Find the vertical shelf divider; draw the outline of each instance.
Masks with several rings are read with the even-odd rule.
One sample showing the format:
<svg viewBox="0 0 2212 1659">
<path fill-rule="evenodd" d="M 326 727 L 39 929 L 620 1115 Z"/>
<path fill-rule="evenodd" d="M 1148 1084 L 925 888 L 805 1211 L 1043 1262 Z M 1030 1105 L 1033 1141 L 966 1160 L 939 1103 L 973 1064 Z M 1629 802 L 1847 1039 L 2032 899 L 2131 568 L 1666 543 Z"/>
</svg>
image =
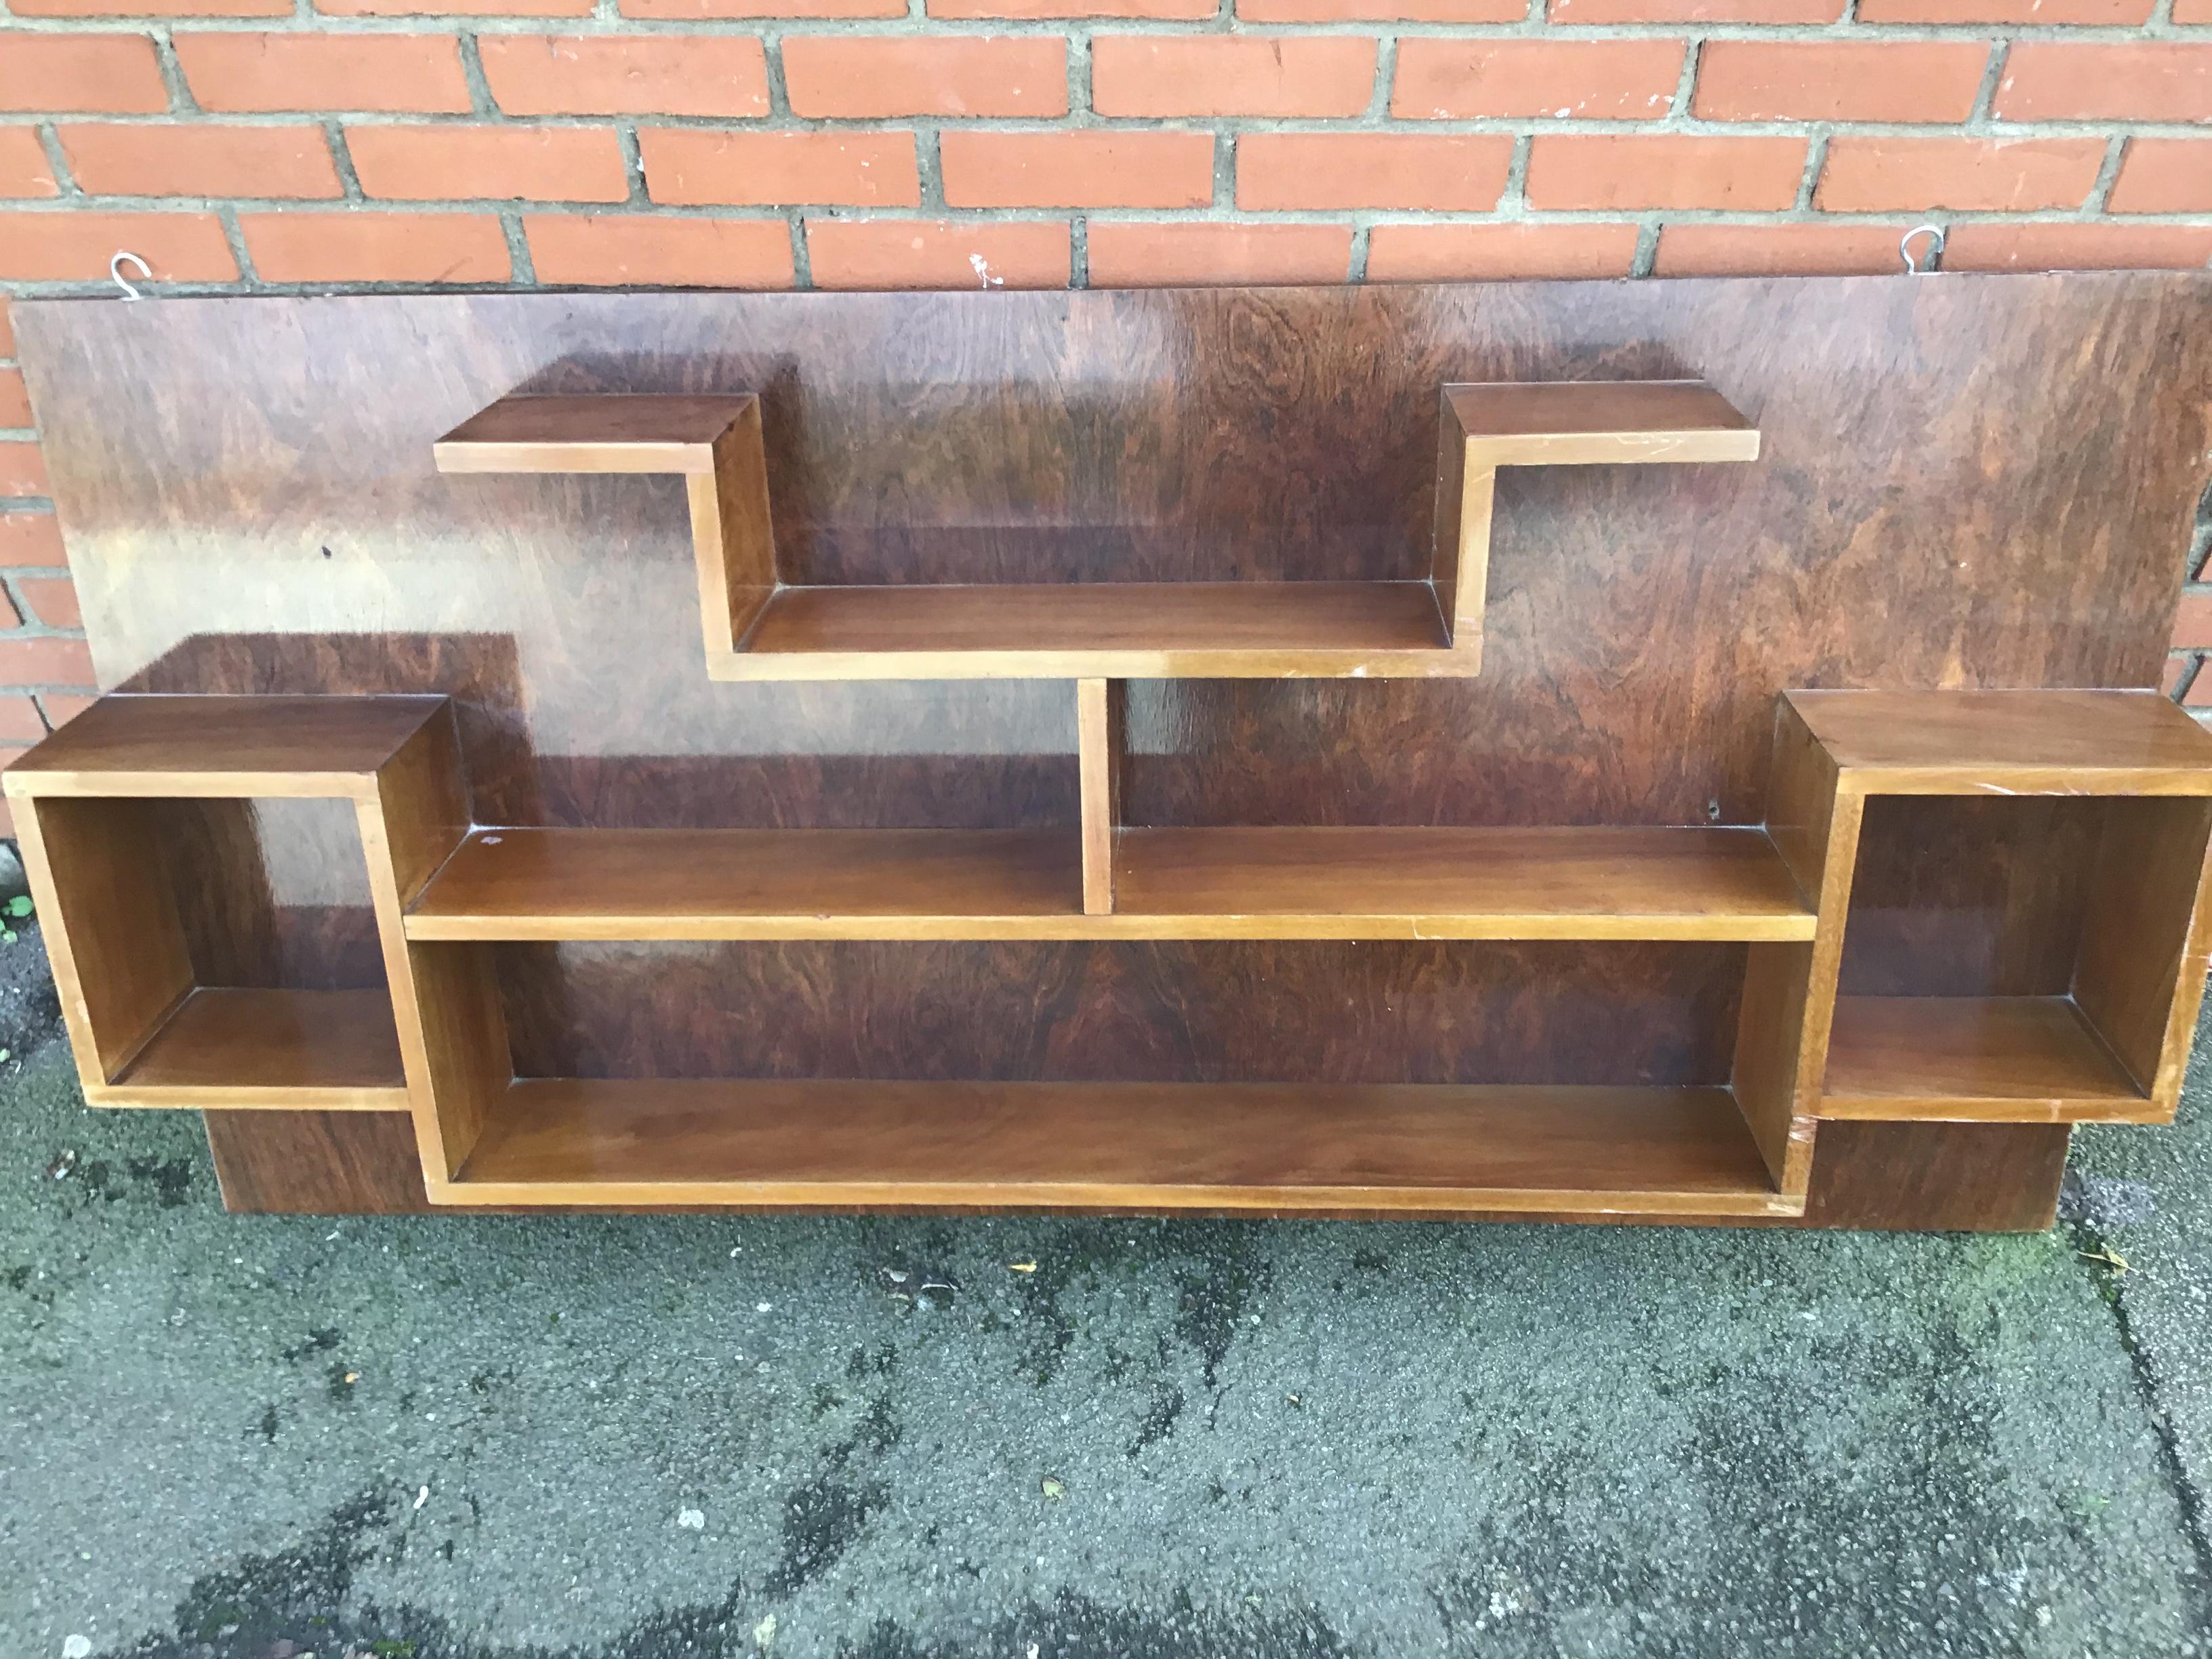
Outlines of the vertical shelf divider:
<svg viewBox="0 0 2212 1659">
<path fill-rule="evenodd" d="M 1086 915 L 1105 915 L 1113 912 L 1115 837 L 1119 818 L 1124 685 L 1106 678 L 1085 678 L 1076 681 L 1084 910 Z"/>
</svg>

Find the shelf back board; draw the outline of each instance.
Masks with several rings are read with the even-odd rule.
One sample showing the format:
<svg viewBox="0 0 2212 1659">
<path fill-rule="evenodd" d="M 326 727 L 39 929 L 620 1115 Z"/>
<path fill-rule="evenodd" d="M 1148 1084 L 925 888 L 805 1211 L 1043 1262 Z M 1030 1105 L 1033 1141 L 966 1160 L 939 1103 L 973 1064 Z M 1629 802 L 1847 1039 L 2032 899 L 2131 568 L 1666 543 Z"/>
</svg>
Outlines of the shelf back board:
<svg viewBox="0 0 2212 1659">
<path fill-rule="evenodd" d="M 2153 687 L 2161 666 L 2212 432 L 2212 274 L 2106 274 L 1062 294 L 422 295 L 18 301 L 13 317 L 102 684 L 193 694 L 451 694 L 476 824 L 647 831 L 972 830 L 1078 837 L 1083 811 L 1070 688 L 1007 678 L 817 684 L 709 679 L 689 489 L 636 477 L 441 475 L 435 441 L 502 398 L 756 395 L 781 625 L 899 629 L 902 607 L 1012 604 L 1041 649 L 1074 619 L 1053 587 L 1273 586 L 1298 606 L 1328 583 L 1420 599 L 1400 620 L 1446 637 L 1431 589 L 1442 386 L 1538 381 L 1704 382 L 1758 434 L 1753 464 L 1506 465 L 1496 479 L 1480 672 L 1354 678 L 1131 678 L 1117 690 L 1117 822 L 1145 830 L 1675 829 L 1763 822 L 1778 693 L 1791 687 Z M 1053 995 L 1006 1076 L 1045 1075 L 1065 1045 L 1140 1053 L 1161 1079 L 1206 1079 L 1187 1036 L 1194 997 L 1219 1021 L 1325 1006 L 1349 975 L 1370 1014 L 1467 979 L 1500 988 L 1481 1024 L 1350 1018 L 1328 1036 L 1332 1079 L 1491 1084 L 1522 1049 L 1569 1051 L 1595 1007 L 1632 1027 L 1661 1085 L 1717 1086 L 1744 951 L 1805 953 L 1804 904 L 1772 890 L 1752 924 L 1723 896 L 1723 939 L 1235 939 L 912 940 L 903 945 L 710 940 L 623 955 L 619 943 L 407 941 L 443 970 L 463 952 L 525 952 L 532 1006 L 628 1000 L 640 1024 L 599 1033 L 611 1071 L 733 951 L 758 994 L 802 999 L 829 952 L 908 951 L 866 1009 L 817 1008 L 828 1025 L 872 1019 L 980 1053 L 981 1009 Z M 1206 880 L 1122 838 L 1112 871 L 1120 894 Z M 1373 914 L 1419 917 L 1424 859 L 1410 857 Z M 1078 862 L 1033 878 L 1083 927 Z M 1198 617 L 1192 651 L 1235 650 L 1229 629 Z M 933 984 L 927 1006 L 897 1003 L 902 973 Z M 1341 629 L 1358 619 L 1321 606 L 1299 625 Z M 1303 883 L 1294 859 L 1260 912 Z"/>
</svg>

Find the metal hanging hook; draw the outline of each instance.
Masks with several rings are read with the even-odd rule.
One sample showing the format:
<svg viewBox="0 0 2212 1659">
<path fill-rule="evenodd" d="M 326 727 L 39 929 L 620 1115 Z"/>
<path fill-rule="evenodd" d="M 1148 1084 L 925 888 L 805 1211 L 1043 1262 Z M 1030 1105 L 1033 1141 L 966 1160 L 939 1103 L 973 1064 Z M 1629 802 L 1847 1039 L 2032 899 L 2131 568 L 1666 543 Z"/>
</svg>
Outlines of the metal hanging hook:
<svg viewBox="0 0 2212 1659">
<path fill-rule="evenodd" d="M 1930 274 L 1937 270 L 1945 246 L 1946 233 L 1942 226 L 1928 222 L 1906 232 L 1899 244 L 1899 252 L 1906 273 L 1916 275 Z M 1931 238 L 1928 251 L 1927 263 L 1923 265 L 1917 262 L 1912 250 L 1913 240 L 1924 234 Z"/>
<path fill-rule="evenodd" d="M 144 298 L 143 292 L 122 274 L 121 267 L 126 261 L 136 266 L 142 279 L 150 282 L 153 276 L 149 267 L 141 257 L 126 250 L 118 250 L 111 258 L 109 268 L 111 279 L 121 291 L 125 301 L 135 301 Z"/>
</svg>

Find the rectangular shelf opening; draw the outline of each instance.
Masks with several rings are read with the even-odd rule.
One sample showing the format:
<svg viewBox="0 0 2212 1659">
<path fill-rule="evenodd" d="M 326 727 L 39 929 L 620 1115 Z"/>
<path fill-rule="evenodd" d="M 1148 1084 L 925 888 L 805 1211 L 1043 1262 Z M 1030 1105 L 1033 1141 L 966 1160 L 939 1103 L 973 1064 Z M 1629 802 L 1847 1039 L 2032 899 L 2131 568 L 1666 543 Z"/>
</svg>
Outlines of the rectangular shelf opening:
<svg viewBox="0 0 2212 1659">
<path fill-rule="evenodd" d="M 1475 939 L 1763 941 L 1809 939 L 1816 922 L 1765 833 L 1747 829 L 1474 829 L 1379 828 L 1121 830 L 1115 837 L 1115 908 L 1084 913 L 1076 830 L 622 830 L 509 829 L 475 831 L 428 886 L 405 921 L 408 937 L 422 940 L 637 939 Z"/>
<path fill-rule="evenodd" d="M 2160 1115 L 2070 996 L 1845 997 L 1837 1000 L 1822 1114 L 1830 1117 L 2005 1121 L 2150 1121 Z"/>
<path fill-rule="evenodd" d="M 945 1207 L 1297 1212 L 1448 1213 L 1469 1212 L 1782 1215 L 1802 1209 L 1778 1193 L 1727 1089 L 1010 1083 L 569 1080 L 517 1081 L 496 1102 L 452 1190 L 455 1201 L 494 1204 L 704 1204 L 770 1208 Z"/>
</svg>

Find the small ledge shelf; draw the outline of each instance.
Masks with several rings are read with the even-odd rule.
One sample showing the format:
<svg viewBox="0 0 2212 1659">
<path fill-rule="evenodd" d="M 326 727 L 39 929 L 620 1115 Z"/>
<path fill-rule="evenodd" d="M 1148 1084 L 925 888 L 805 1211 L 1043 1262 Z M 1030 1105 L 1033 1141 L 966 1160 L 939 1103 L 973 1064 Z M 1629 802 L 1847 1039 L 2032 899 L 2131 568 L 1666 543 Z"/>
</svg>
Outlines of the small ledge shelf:
<svg viewBox="0 0 2212 1659">
<path fill-rule="evenodd" d="M 410 939 L 1399 939 L 1798 940 L 1812 938 L 1816 921 L 1764 832 L 1742 829 L 1208 829 L 1121 830 L 1115 839 L 1117 906 L 1103 915 L 1083 912 L 1077 838 L 1072 831 L 500 830 L 475 831 L 431 881 L 405 921 Z"/>
<path fill-rule="evenodd" d="M 2030 1122 L 2160 1121 L 2165 1115 L 2135 1084 L 2071 997 L 1844 997 L 1837 999 L 1821 1112 L 1823 1117 Z"/>
<path fill-rule="evenodd" d="M 963 1208 L 1446 1214 L 1465 1212 L 1782 1216 L 1802 1214 L 1804 1199 L 1778 1194 L 1729 1090 L 1718 1088 L 803 1081 L 561 1080 L 518 1080 L 495 1101 L 447 1201 L 495 1205 L 703 1205 L 769 1208 Z"/>
<path fill-rule="evenodd" d="M 91 1104 L 118 1107 L 405 1111 L 409 1103 L 390 997 L 383 990 L 328 991 L 198 987 L 189 993 L 114 1080 L 89 1093 Z"/>
<path fill-rule="evenodd" d="M 1442 387 L 1436 510 L 1427 575 L 1412 580 L 1150 583 L 1087 582 L 982 586 L 810 586 L 785 584 L 775 551 L 761 406 L 757 396 L 514 395 L 489 405 L 434 444 L 434 464 L 444 473 L 644 473 L 686 479 L 708 675 L 724 680 L 1000 678 L 1407 678 L 1475 675 L 1480 672 L 1495 473 L 1501 466 L 1749 461 L 1759 454 L 1759 434 L 1715 390 L 1696 381 L 1459 385 Z"/>
</svg>

